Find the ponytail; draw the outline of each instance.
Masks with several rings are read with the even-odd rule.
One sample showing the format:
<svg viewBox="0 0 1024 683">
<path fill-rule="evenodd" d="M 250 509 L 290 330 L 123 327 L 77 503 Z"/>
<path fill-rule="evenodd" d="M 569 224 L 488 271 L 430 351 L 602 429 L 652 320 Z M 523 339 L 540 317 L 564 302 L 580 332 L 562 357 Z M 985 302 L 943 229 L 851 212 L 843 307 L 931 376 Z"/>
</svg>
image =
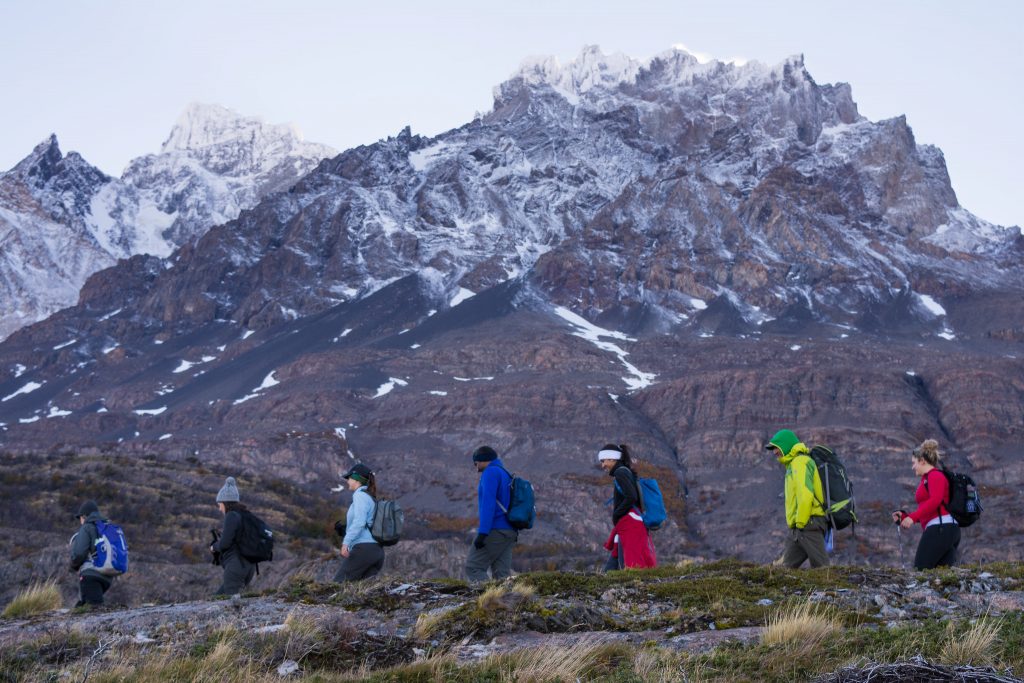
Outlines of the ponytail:
<svg viewBox="0 0 1024 683">
<path fill-rule="evenodd" d="M 372 498 L 376 499 L 377 495 L 377 489 L 375 475 L 372 473 L 370 473 L 367 479 L 366 488 L 367 486 L 367 491 Z"/>
</svg>

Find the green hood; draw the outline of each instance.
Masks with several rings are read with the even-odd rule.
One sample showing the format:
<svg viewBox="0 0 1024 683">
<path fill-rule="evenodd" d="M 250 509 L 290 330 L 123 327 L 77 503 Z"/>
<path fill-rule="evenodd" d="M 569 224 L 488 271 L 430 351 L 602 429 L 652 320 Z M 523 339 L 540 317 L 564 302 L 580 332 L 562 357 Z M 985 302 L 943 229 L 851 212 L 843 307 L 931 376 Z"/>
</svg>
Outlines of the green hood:
<svg viewBox="0 0 1024 683">
<path fill-rule="evenodd" d="M 783 464 L 787 464 L 797 455 L 801 452 L 806 453 L 806 448 L 792 431 L 787 429 L 781 429 L 772 438 L 766 448 L 777 447 L 781 453 L 778 459 Z M 797 449 L 796 446 L 802 446 L 802 449 Z"/>
</svg>

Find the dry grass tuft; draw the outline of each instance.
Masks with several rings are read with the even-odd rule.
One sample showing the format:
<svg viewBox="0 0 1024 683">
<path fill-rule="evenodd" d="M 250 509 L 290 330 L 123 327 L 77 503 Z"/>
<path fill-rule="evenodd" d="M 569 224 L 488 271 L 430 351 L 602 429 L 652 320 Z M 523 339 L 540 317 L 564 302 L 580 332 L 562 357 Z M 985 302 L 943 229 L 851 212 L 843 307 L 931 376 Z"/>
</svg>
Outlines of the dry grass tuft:
<svg viewBox="0 0 1024 683">
<path fill-rule="evenodd" d="M 52 580 L 33 584 L 21 592 L 7 605 L 2 614 L 3 618 L 18 618 L 31 616 L 58 609 L 62 604 L 62 597 L 56 582 Z"/>
<path fill-rule="evenodd" d="M 515 609 L 536 597 L 536 589 L 532 584 L 518 582 L 510 586 L 493 586 L 485 590 L 479 597 L 477 602 L 480 609 L 485 611 L 492 612 L 501 609 Z"/>
<path fill-rule="evenodd" d="M 940 660 L 947 665 L 990 665 L 995 662 L 994 647 L 998 642 L 1001 626 L 1000 620 L 993 620 L 986 616 L 976 620 L 966 631 L 958 631 L 954 622 L 950 622 L 946 642 L 943 647 Z"/>
<path fill-rule="evenodd" d="M 595 662 L 600 651 L 604 649 L 604 645 L 585 642 L 581 640 L 569 646 L 545 646 L 520 650 L 502 657 L 503 665 L 499 667 L 501 672 L 498 679 L 504 683 L 545 683 L 551 681 L 568 681 L 587 680 L 586 671 Z"/>
<path fill-rule="evenodd" d="M 768 617 L 760 639 L 763 645 L 798 645 L 803 649 L 810 650 L 841 629 L 840 621 L 831 610 L 808 601 L 801 603 L 784 606 Z"/>
<path fill-rule="evenodd" d="M 419 640 L 426 640 L 432 636 L 437 630 L 444 620 L 449 611 L 446 610 L 439 610 L 430 612 L 424 612 L 419 615 L 413 629 L 413 637 Z"/>
<path fill-rule="evenodd" d="M 663 649 L 645 649 L 638 649 L 633 656 L 633 672 L 643 683 L 675 683 L 679 681 L 700 680 L 687 677 L 684 667 L 684 658 L 676 653 L 670 652 Z"/>
<path fill-rule="evenodd" d="M 477 603 L 479 608 L 486 611 L 494 611 L 505 606 L 503 600 L 508 590 L 505 586 L 498 585 L 487 588 L 478 598 Z"/>
</svg>

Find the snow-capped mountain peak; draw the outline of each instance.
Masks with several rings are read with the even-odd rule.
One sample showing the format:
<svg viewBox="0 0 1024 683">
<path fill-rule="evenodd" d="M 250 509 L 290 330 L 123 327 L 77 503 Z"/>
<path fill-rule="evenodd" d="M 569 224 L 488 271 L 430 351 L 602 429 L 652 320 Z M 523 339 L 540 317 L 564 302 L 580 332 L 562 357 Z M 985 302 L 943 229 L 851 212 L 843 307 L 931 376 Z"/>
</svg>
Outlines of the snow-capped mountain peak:
<svg viewBox="0 0 1024 683">
<path fill-rule="evenodd" d="M 63 158 L 56 135 L 52 133 L 48 138 L 42 141 L 33 148 L 32 152 L 14 166 L 9 172 L 24 178 L 32 178 L 37 182 L 44 182 L 54 175 L 56 166 Z"/>
<path fill-rule="evenodd" d="M 595 88 L 613 89 L 622 83 L 633 82 L 642 67 L 641 62 L 619 53 L 608 55 L 603 54 L 598 45 L 585 46 L 578 57 L 563 66 L 555 56 L 527 58 L 521 65 L 511 79 L 521 78 L 524 84 L 532 86 L 547 84 L 570 97 L 580 96 Z"/>
<path fill-rule="evenodd" d="M 0 296 L 9 297 L 12 305 L 0 314 L 0 340 L 22 326 L 74 303 L 85 280 L 94 272 L 135 254 L 169 255 L 174 248 L 200 236 L 213 226 L 233 219 L 267 195 L 286 189 L 336 151 L 328 146 L 305 142 L 295 126 L 265 124 L 259 118 L 242 116 L 218 105 L 190 104 L 181 115 L 160 152 L 133 159 L 120 179 L 108 177 L 73 151 L 63 156 L 55 134 L 48 137 L 10 171 L 0 174 L 0 231 L 6 241 L 0 244 Z"/>
<path fill-rule="evenodd" d="M 299 130 L 291 124 L 267 124 L 261 118 L 243 116 L 220 105 L 192 103 L 181 114 L 161 150 L 161 156 L 174 159 L 176 155 L 185 155 L 196 160 L 207 170 L 220 175 L 241 176 L 257 175 L 271 172 L 283 162 L 291 164 L 294 157 L 318 160 L 336 155 L 337 151 L 325 145 L 305 142 Z M 126 176 L 133 172 L 131 165 L 126 172 Z M 303 167 L 309 171 L 313 166 Z"/>
<path fill-rule="evenodd" d="M 188 105 L 178 118 L 169 136 L 162 146 L 161 153 L 169 153 L 179 151 L 195 151 L 215 145 L 238 141 L 243 139 L 268 138 L 282 138 L 291 140 L 297 143 L 302 141 L 302 136 L 294 126 L 288 124 L 278 125 L 268 124 L 258 117 L 243 116 L 221 105 L 193 102 Z"/>
</svg>

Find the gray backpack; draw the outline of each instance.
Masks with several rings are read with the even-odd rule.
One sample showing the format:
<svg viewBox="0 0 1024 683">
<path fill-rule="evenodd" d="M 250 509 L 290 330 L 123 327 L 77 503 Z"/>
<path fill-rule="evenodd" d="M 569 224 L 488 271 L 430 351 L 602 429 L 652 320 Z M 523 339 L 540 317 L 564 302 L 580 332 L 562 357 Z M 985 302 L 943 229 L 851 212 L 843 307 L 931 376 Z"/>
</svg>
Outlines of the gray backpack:
<svg viewBox="0 0 1024 683">
<path fill-rule="evenodd" d="M 404 513 L 398 503 L 393 500 L 377 500 L 370 530 L 373 539 L 382 546 L 390 546 L 395 544 L 399 541 L 404 525 Z"/>
</svg>

